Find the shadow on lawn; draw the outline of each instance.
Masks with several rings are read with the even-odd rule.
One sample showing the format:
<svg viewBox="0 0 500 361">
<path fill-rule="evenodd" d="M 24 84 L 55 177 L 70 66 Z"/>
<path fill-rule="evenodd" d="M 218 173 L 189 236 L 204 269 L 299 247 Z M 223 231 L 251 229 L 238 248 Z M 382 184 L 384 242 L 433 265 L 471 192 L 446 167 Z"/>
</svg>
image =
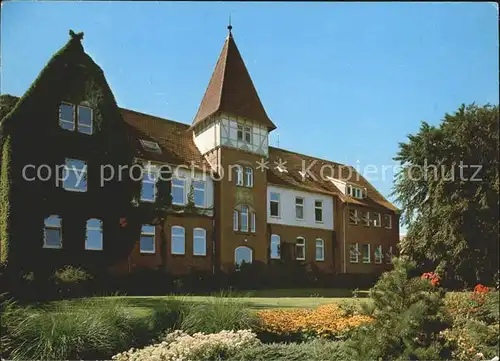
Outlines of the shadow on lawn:
<svg viewBox="0 0 500 361">
<path fill-rule="evenodd" d="M 289 298 L 298 297 L 302 298 L 305 297 L 314 297 L 337 298 L 349 298 L 353 297 L 354 290 L 350 289 L 337 289 L 334 288 L 330 289 L 279 289 L 263 290 L 251 291 L 246 294 L 248 297 L 269 298 L 276 298 L 285 297 Z M 362 290 L 357 292 L 357 297 L 362 298 L 368 297 L 368 291 Z"/>
</svg>

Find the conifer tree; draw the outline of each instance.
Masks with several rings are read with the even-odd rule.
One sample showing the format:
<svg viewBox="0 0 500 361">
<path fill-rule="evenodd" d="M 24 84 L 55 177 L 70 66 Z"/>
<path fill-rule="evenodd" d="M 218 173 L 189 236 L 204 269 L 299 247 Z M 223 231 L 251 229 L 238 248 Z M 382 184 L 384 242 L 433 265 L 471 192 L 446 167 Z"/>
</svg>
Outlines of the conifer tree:
<svg viewBox="0 0 500 361">
<path fill-rule="evenodd" d="M 430 280 L 419 277 L 411 277 L 411 273 L 415 268 L 415 263 L 405 258 L 393 258 L 394 270 L 384 273 L 378 282 L 370 291 L 369 295 L 372 303 L 365 306 L 365 311 L 371 310 L 374 321 L 366 326 L 360 327 L 346 344 L 346 350 L 355 360 L 437 360 L 450 358 L 450 350 L 445 347 L 445 343 L 439 333 L 449 327 L 442 311 L 443 306 L 444 290 Z"/>
</svg>

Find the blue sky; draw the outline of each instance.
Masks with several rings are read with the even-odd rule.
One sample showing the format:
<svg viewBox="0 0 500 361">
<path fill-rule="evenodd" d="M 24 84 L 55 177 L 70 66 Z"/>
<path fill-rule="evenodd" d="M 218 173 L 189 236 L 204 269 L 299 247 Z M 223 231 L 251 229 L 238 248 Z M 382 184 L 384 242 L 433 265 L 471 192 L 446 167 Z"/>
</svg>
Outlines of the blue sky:
<svg viewBox="0 0 500 361">
<path fill-rule="evenodd" d="M 360 167 L 390 165 L 400 142 L 405 141 L 407 134 L 417 132 L 421 119 L 436 125 L 445 113 L 455 111 L 461 103 L 498 103 L 498 7 L 492 3 L 272 3 L 216 2 L 212 3 L 118 2 L 3 2 L 1 16 L 2 93 L 22 95 L 54 52 L 68 41 L 68 28 L 83 32 L 85 49 L 103 69 L 120 106 L 187 123 L 193 119 L 226 36 L 228 16 L 232 16 L 233 34 L 268 114 L 278 127 L 280 147 Z M 389 170 L 385 180 L 371 178 L 372 183 L 387 197 L 392 190 L 392 174 Z M 271 134 L 271 144 L 276 145 L 278 134 Z"/>
</svg>

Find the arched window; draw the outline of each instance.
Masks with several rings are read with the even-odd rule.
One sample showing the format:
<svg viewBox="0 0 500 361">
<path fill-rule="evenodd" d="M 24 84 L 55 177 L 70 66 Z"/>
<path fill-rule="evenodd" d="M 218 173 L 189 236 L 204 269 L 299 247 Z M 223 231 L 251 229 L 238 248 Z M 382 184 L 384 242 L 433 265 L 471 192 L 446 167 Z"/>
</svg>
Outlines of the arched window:
<svg viewBox="0 0 500 361">
<path fill-rule="evenodd" d="M 237 247 L 235 250 L 235 264 L 237 265 L 241 265 L 244 263 L 252 263 L 252 259 L 253 253 L 252 249 L 249 248 L 244 246 L 240 246 L 242 247 Z"/>
<path fill-rule="evenodd" d="M 235 168 L 235 171 L 236 185 L 241 186 L 245 185 L 244 184 L 243 175 L 243 168 L 241 165 L 237 165 Z"/>
<path fill-rule="evenodd" d="M 233 213 L 233 229 L 234 231 L 238 231 L 239 229 L 239 212 L 236 210 L 234 210 Z"/>
<path fill-rule="evenodd" d="M 321 239 L 316 239 L 316 260 L 319 261 L 324 261 L 324 241 Z"/>
<path fill-rule="evenodd" d="M 238 204 L 233 211 L 233 231 L 247 232 L 256 233 L 256 217 L 255 210 L 251 206 L 243 204 Z"/>
<path fill-rule="evenodd" d="M 242 206 L 241 209 L 241 215 L 240 213 L 241 219 L 241 226 L 240 230 L 243 232 L 248 232 L 248 207 L 246 206 Z"/>
<path fill-rule="evenodd" d="M 185 253 L 185 230 L 183 227 L 177 226 L 173 226 L 171 230 L 171 253 L 174 254 L 184 255 Z"/>
<path fill-rule="evenodd" d="M 280 259 L 280 236 L 278 235 L 273 234 L 272 236 L 271 234 L 271 252 L 270 257 L 271 255 L 271 259 Z"/>
<path fill-rule="evenodd" d="M 201 228 L 194 228 L 193 233 L 193 255 L 202 256 L 206 256 L 206 230 Z"/>
<path fill-rule="evenodd" d="M 87 221 L 86 225 L 86 229 L 85 250 L 103 250 L 103 236 L 102 221 L 98 219 L 92 218 Z"/>
<path fill-rule="evenodd" d="M 250 167 L 246 167 L 245 170 L 245 185 L 248 187 L 253 187 L 253 169 Z"/>
<path fill-rule="evenodd" d="M 46 248 L 62 248 L 62 219 L 57 215 L 51 215 L 45 219 L 44 224 L 44 233 L 43 238 L 44 242 L 43 247 Z"/>
<path fill-rule="evenodd" d="M 305 240 L 303 237 L 297 237 L 296 240 L 296 259 L 299 260 L 305 260 L 305 254 L 306 256 L 305 247 L 306 247 Z"/>
</svg>

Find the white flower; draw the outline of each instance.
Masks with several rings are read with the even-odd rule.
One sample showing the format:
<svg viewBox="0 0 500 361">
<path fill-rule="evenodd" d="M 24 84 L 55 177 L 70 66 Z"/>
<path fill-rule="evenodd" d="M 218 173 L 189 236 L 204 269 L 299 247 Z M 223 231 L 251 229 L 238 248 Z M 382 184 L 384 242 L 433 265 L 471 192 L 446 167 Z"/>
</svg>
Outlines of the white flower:
<svg viewBox="0 0 500 361">
<path fill-rule="evenodd" d="M 128 351 L 113 356 L 112 359 L 118 361 L 193 361 L 204 360 L 212 358 L 222 353 L 227 354 L 234 352 L 241 348 L 257 344 L 260 342 L 254 333 L 249 330 L 229 331 L 224 331 L 214 334 L 197 333 L 192 336 L 177 330 L 166 336 L 164 341 L 158 344 L 148 346 L 142 349 L 136 350 L 132 349 Z"/>
</svg>

